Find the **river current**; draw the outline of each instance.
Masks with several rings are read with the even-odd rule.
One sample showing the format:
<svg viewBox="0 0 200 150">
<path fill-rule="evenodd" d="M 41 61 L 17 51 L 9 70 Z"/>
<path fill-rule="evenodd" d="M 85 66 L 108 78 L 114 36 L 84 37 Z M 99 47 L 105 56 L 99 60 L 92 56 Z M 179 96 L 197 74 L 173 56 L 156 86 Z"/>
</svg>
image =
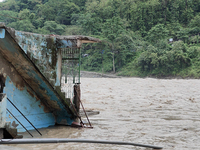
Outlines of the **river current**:
<svg viewBox="0 0 200 150">
<path fill-rule="evenodd" d="M 93 129 L 85 128 L 79 129 L 66 126 L 58 126 L 39 130 L 44 135 L 41 137 L 36 132 L 32 131 L 34 138 L 65 138 L 86 139 L 98 140 L 123 141 L 150 145 L 161 146 L 166 150 L 176 149 L 177 150 L 196 150 L 200 149 L 200 80 L 194 79 L 176 79 L 128 78 L 81 78 L 81 98 L 86 110 L 99 111 L 99 115 L 94 115 L 88 116 L 93 127 Z M 95 144 L 69 143 L 61 143 L 59 144 L 41 144 L 19 145 L 12 145 L 12 150 L 13 149 L 44 150 L 56 149 L 57 150 L 77 150 L 81 149 L 92 150 L 101 150 L 105 149 L 114 150 L 148 149 L 139 147 L 131 146 Z M 24 133 L 24 138 L 32 138 L 26 133 Z M 86 117 L 82 119 L 86 122 Z M 11 147 L 7 147 L 8 150 Z"/>
</svg>

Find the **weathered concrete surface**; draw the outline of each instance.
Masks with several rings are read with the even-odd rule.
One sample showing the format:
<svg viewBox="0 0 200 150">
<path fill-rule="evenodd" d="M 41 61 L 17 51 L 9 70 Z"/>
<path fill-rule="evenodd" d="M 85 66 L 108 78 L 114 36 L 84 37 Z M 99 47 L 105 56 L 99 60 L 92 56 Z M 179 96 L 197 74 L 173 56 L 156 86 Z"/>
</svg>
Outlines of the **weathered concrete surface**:
<svg viewBox="0 0 200 150">
<path fill-rule="evenodd" d="M 69 109 L 69 103 L 66 102 L 64 98 L 62 98 L 60 94 L 55 91 L 54 89 L 40 71 L 30 59 L 24 52 L 15 40 L 6 29 L 7 28 L 0 28 L 5 30 L 5 37 L 0 39 L 0 52 L 2 57 L 4 58 L 12 65 L 14 69 L 10 69 L 12 72 L 12 70 L 16 70 L 20 76 L 21 76 L 23 81 L 30 87 L 45 106 L 47 106 L 50 111 L 53 112 L 56 118 L 59 118 L 59 116 L 66 118 L 66 122 L 71 125 L 72 120 L 69 118 L 73 118 L 73 114 Z M 23 92 L 23 87 L 25 87 L 25 85 L 21 84 L 24 82 L 19 82 L 11 80 L 15 85 L 16 83 L 21 86 L 15 86 L 21 89 Z M 4 71 L 5 66 L 0 68 L 3 69 Z M 58 119 L 57 122 L 58 122 L 62 119 Z M 14 72 L 13 75 L 15 75 Z"/>
<path fill-rule="evenodd" d="M 6 80 L 5 85 L 4 91 L 8 97 L 23 113 L 37 128 L 47 127 L 56 123 L 56 122 L 60 124 L 61 120 L 65 120 L 65 124 L 69 124 L 70 125 L 73 121 L 73 114 L 69 108 L 69 103 L 65 102 L 65 98 L 62 98 L 60 94 L 56 92 L 52 86 L 35 65 L 16 42 L 13 38 L 5 28 L 1 28 L 1 30 L 4 30 L 5 35 L 0 37 L 0 74 L 3 74 Z M 28 130 L 33 129 L 33 128 L 19 113 L 10 103 L 7 108 L 14 114 L 15 114 L 18 119 Z M 10 121 L 12 126 L 15 120 L 8 112 L 6 121 Z M 14 126 L 21 131 L 25 130 L 20 126 L 18 122 L 17 122 L 18 126 Z"/>
<path fill-rule="evenodd" d="M 6 94 L 0 93 L 0 129 L 5 127 L 6 121 L 6 114 L 7 102 L 6 98 L 7 98 Z"/>
<path fill-rule="evenodd" d="M 5 82 L 4 93 L 6 93 L 8 98 L 12 101 L 19 110 L 38 128 L 44 127 L 48 127 L 50 125 L 54 125 L 55 121 L 54 116 L 47 106 L 42 102 L 34 90 L 30 87 L 28 83 L 24 81 L 22 77 L 13 66 L 11 66 L 9 62 L 0 55 L 0 73 L 4 74 L 5 78 Z M 7 108 L 17 117 L 19 121 L 23 123 L 23 125 L 27 127 L 27 129 L 33 129 L 33 128 L 10 103 L 6 100 L 7 102 L 7 107 L 4 107 L 5 110 L 2 112 L 6 113 L 6 108 Z M 24 131 L 24 130 L 14 118 L 8 113 L 7 112 L 6 121 L 11 121 L 11 127 L 17 128 L 19 132 L 20 131 Z M 19 125 L 17 126 L 12 126 L 13 122 L 17 122 L 15 123 Z"/>
<path fill-rule="evenodd" d="M 70 109 L 70 102 L 65 98 L 65 94 L 61 93 L 61 86 L 62 64 L 63 56 L 62 50 L 76 51 L 79 56 L 82 43 L 90 43 L 99 42 L 99 40 L 90 37 L 82 36 L 69 36 L 47 35 L 43 35 L 25 32 L 17 31 L 11 28 L 6 27 L 5 25 L 0 23 L 0 75 L 1 83 L 0 92 L 6 93 L 8 98 L 26 116 L 35 126 L 37 128 L 47 127 L 56 123 L 61 124 L 66 124 L 70 125 L 76 117 L 74 111 Z M 7 107 L 18 119 L 29 130 L 33 128 L 24 118 L 9 102 Z M 6 121 L 9 121 L 12 127 L 22 131 L 24 130 L 8 112 Z"/>
</svg>

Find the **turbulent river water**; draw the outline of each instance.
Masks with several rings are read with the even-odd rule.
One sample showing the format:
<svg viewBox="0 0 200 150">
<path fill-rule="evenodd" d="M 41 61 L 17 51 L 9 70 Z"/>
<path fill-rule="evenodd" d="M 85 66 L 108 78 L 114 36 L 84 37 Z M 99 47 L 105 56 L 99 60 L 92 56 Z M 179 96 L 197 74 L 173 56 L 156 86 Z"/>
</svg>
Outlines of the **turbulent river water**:
<svg viewBox="0 0 200 150">
<path fill-rule="evenodd" d="M 92 129 L 85 128 L 81 129 L 73 128 L 66 126 L 60 126 L 44 129 L 40 129 L 43 135 L 42 138 L 67 138 L 86 139 L 101 140 L 124 141 L 143 144 L 162 146 L 164 150 L 169 150 L 173 149 L 178 150 L 196 150 L 200 149 L 200 80 L 192 79 L 182 80 L 184 79 L 176 79 L 128 78 L 81 78 L 81 98 L 86 110 L 92 110 L 101 112 L 97 115 L 89 116 L 91 122 L 94 128 Z M 54 149 L 61 150 L 65 149 L 74 150 L 84 149 L 91 150 L 100 150 L 105 149 L 116 150 L 147 149 L 138 147 L 130 146 L 95 144 L 67 143 L 61 143 L 59 144 L 41 144 L 19 145 L 11 145 L 16 149 L 41 150 L 47 150 Z M 32 132 L 36 137 L 41 138 L 36 132 Z M 24 137 L 27 138 L 31 138 L 25 132 Z M 87 121 L 84 117 L 83 120 Z"/>
</svg>

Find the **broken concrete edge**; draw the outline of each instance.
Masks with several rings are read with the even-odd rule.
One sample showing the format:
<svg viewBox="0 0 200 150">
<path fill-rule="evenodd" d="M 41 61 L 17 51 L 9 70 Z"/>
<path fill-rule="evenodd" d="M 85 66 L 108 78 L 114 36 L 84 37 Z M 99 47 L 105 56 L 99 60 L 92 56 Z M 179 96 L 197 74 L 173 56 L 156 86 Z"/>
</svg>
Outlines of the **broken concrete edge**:
<svg viewBox="0 0 200 150">
<path fill-rule="evenodd" d="M 5 93 L 0 93 L 0 102 L 2 102 L 2 101 L 6 95 Z"/>
<path fill-rule="evenodd" d="M 87 41 L 92 41 L 88 43 L 97 43 L 101 42 L 99 39 L 87 36 L 80 35 L 76 35 L 64 36 L 55 35 L 57 39 L 64 40 L 81 40 L 83 44 L 84 43 Z"/>
<path fill-rule="evenodd" d="M 16 128 L 12 128 L 11 125 L 11 123 L 10 122 L 6 122 L 6 117 L 7 101 L 7 95 L 4 93 L 0 93 L 0 115 L 1 113 L 0 118 L 0 139 L 7 138 L 16 138 L 18 134 L 17 135 L 17 130 Z"/>
<path fill-rule="evenodd" d="M 43 36 L 47 37 L 51 37 L 52 36 L 56 37 L 56 39 L 61 40 L 80 40 L 82 44 L 83 43 L 99 43 L 102 41 L 97 38 L 89 37 L 90 36 L 78 35 L 71 35 L 65 36 L 61 35 L 47 34 L 48 35 L 43 34 Z M 4 24 L 6 23 L 0 22 L 0 27 L 2 27 L 6 28 L 6 30 L 10 33 L 12 37 L 16 40 L 15 35 L 15 31 L 16 31 L 18 30 L 16 30 L 13 28 L 8 27 Z M 28 32 L 22 31 L 18 31 L 20 32 L 28 34 L 42 35 L 41 34 Z"/>
<path fill-rule="evenodd" d="M 2 93 L 0 93 L 0 128 L 5 128 L 6 122 L 6 114 L 7 102 L 7 98 L 6 94 Z"/>
<path fill-rule="evenodd" d="M 19 50 L 21 51 L 22 55 L 26 57 L 26 58 L 34 67 L 38 72 L 40 75 L 42 79 L 50 88 L 60 100 L 61 103 L 65 106 L 63 110 L 65 109 L 70 115 L 73 119 L 76 115 L 73 109 L 71 109 L 71 102 L 66 99 L 65 98 L 61 92 L 60 89 L 55 88 L 44 75 L 35 64 L 28 56 L 19 45 L 19 43 L 17 37 L 16 32 L 20 32 L 25 34 L 34 35 L 40 35 L 42 34 L 31 33 L 29 32 L 18 31 L 12 28 L 8 27 L 3 23 L 0 23 L 0 28 L 2 28 L 7 31 L 8 35 L 9 33 L 12 40 L 20 47 Z M 81 44 L 84 43 L 94 43 L 101 42 L 100 40 L 95 38 L 81 35 L 66 36 L 54 35 L 43 35 L 42 36 L 46 38 L 53 38 L 57 40 L 57 41 L 62 40 L 71 40 L 75 42 L 75 46 L 78 48 L 80 48 Z M 63 112 L 61 109 L 60 112 Z M 36 91 L 35 93 L 37 93 Z M 38 97 L 40 97 L 39 95 Z M 55 114 L 57 114 L 56 112 Z"/>
</svg>

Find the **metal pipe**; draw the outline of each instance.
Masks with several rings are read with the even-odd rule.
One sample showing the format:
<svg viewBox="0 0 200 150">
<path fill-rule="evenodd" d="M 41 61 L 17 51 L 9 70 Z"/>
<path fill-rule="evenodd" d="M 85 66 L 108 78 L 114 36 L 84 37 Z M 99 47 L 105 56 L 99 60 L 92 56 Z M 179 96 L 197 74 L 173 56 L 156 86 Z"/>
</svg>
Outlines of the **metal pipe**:
<svg viewBox="0 0 200 150">
<path fill-rule="evenodd" d="M 28 120 L 18 108 L 7 98 L 8 100 L 18 111 L 31 125 L 38 133 L 42 136 L 42 135 L 32 123 Z"/>
<path fill-rule="evenodd" d="M 92 140 L 78 139 L 74 139 L 58 138 L 49 138 L 45 139 L 4 139 L 0 140 L 0 145 L 3 144 L 34 144 L 38 143 L 42 144 L 51 143 L 68 143 L 72 142 L 79 143 L 91 143 L 108 144 L 125 145 L 129 145 L 143 147 L 157 149 L 162 149 L 163 147 L 156 146 L 150 145 L 139 144 L 130 142 L 115 141 L 99 140 Z"/>
<path fill-rule="evenodd" d="M 12 113 L 6 108 L 7 111 L 15 118 L 26 131 L 33 137 L 33 136 L 24 126 Z"/>
</svg>

